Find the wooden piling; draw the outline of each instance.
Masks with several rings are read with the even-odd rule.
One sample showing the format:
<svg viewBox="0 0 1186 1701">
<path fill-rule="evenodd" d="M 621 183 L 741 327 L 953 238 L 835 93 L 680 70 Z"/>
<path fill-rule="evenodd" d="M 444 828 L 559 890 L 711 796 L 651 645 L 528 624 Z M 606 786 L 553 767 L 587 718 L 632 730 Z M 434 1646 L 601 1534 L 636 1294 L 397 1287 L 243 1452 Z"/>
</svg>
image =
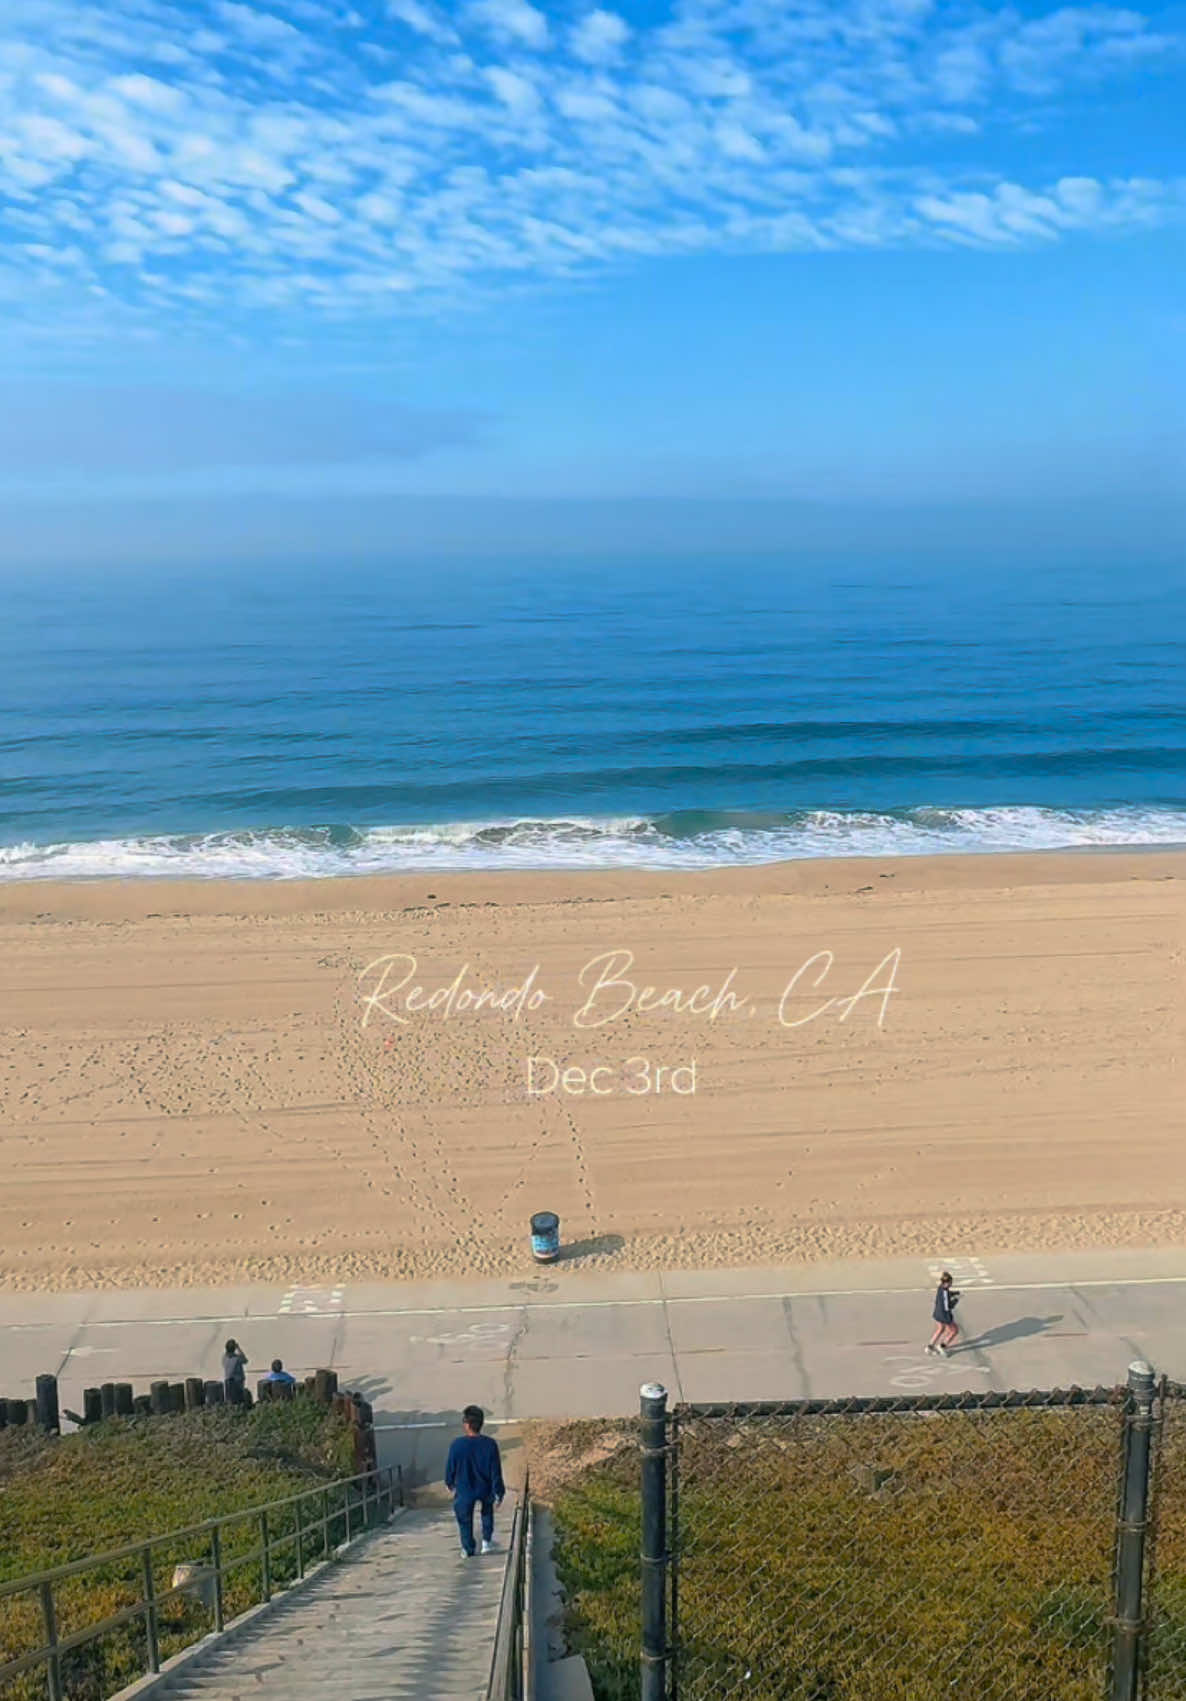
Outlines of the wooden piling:
<svg viewBox="0 0 1186 1701">
<path fill-rule="evenodd" d="M 38 1425 L 45 1433 L 60 1434 L 60 1420 L 57 1377 L 50 1373 L 36 1376 L 35 1387 L 35 1398 L 36 1420 Z"/>
</svg>

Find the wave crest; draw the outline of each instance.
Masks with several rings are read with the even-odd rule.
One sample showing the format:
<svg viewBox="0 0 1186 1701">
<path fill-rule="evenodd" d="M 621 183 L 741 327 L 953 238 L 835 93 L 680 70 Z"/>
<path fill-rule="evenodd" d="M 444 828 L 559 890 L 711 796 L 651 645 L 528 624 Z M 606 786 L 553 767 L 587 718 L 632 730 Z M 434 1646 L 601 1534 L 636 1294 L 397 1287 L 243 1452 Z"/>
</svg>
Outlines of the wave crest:
<svg viewBox="0 0 1186 1701">
<path fill-rule="evenodd" d="M 1021 807 L 926 809 L 885 812 L 817 810 L 780 814 L 685 812 L 655 817 L 519 819 L 402 826 L 283 828 L 0 847 L 0 880 L 135 878 L 189 878 L 286 879 L 425 871 L 624 868 L 691 869 L 807 858 L 1061 849 L 1094 846 L 1172 846 L 1186 844 L 1186 812 L 1174 809 L 1122 808 L 1076 811 Z"/>
</svg>

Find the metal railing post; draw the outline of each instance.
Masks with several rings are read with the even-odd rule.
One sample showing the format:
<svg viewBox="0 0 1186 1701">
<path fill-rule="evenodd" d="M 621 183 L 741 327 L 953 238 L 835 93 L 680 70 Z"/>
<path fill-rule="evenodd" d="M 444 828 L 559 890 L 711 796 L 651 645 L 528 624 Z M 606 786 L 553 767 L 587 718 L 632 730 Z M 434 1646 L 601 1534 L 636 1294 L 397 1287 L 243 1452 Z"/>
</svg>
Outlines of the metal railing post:
<svg viewBox="0 0 1186 1701">
<path fill-rule="evenodd" d="M 40 1595 L 46 1646 L 48 1650 L 47 1663 L 47 1685 L 49 1701 L 63 1701 L 60 1655 L 58 1651 L 58 1636 L 52 1582 L 48 1579 L 41 1584 Z"/>
<path fill-rule="evenodd" d="M 323 1557 L 328 1561 L 330 1554 L 329 1488 L 322 1490 Z"/>
<path fill-rule="evenodd" d="M 1153 1422 L 1154 1372 L 1146 1362 L 1136 1361 L 1129 1366 L 1128 1383 L 1129 1397 L 1125 1413 L 1124 1468 L 1116 1558 L 1114 1636 L 1110 1701 L 1137 1701 L 1145 1623 L 1143 1615 L 1144 1564 L 1149 1501 L 1151 1436 Z"/>
<path fill-rule="evenodd" d="M 142 1565 L 148 1674 L 158 1673 L 160 1666 L 159 1641 L 152 1553 L 151 1547 L 147 1545 L 142 1549 Z"/>
<path fill-rule="evenodd" d="M 295 1528 L 296 1562 L 297 1576 L 299 1580 L 304 1577 L 303 1527 L 303 1517 L 302 1513 L 303 1501 L 303 1496 L 296 1499 L 295 1506 Z"/>
<path fill-rule="evenodd" d="M 261 1568 L 262 1598 L 264 1602 L 270 1601 L 272 1593 L 269 1542 L 269 1526 L 266 1508 L 260 1512 Z"/>
<path fill-rule="evenodd" d="M 666 1690 L 667 1643 L 666 1635 L 667 1491 L 667 1435 L 666 1390 L 659 1384 L 646 1384 L 640 1389 L 642 1534 L 641 1555 L 641 1602 L 640 1701 L 664 1701 Z"/>
<path fill-rule="evenodd" d="M 213 1611 L 215 1633 L 224 1629 L 223 1604 L 223 1590 L 221 1536 L 220 1526 L 216 1522 L 211 1532 L 212 1561 L 214 1576 Z"/>
<path fill-rule="evenodd" d="M 352 1538 L 351 1503 L 351 1484 L 347 1483 L 344 1490 L 345 1534 L 345 1539 L 348 1544 Z"/>
</svg>

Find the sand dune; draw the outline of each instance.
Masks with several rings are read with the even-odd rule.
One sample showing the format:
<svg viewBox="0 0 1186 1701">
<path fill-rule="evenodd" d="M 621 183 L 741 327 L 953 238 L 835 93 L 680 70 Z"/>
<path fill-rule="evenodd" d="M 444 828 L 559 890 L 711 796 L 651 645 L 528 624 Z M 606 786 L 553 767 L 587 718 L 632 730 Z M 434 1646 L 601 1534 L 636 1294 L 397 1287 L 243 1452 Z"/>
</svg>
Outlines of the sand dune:
<svg viewBox="0 0 1186 1701">
<path fill-rule="evenodd" d="M 17 1289 L 509 1272 L 525 1265 L 529 1212 L 551 1207 L 582 1259 L 626 1268 L 1186 1240 L 1186 1142 L 1182 1066 L 1186 852 L 940 858 L 795 864 L 694 875 L 639 873 L 434 876 L 281 884 L 24 885 L 0 888 L 3 989 L 0 993 L 0 1284 Z"/>
</svg>

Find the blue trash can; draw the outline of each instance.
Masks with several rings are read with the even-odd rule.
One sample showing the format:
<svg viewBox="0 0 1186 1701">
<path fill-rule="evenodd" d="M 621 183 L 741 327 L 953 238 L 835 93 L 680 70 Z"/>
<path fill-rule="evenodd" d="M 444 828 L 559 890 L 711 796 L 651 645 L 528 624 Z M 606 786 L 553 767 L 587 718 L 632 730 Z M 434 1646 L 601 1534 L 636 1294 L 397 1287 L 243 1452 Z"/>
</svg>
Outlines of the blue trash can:
<svg viewBox="0 0 1186 1701">
<path fill-rule="evenodd" d="M 531 1245 L 533 1258 L 538 1262 L 551 1262 L 557 1259 L 560 1251 L 559 1230 L 559 1220 L 556 1214 L 547 1211 L 534 1214 L 531 1219 Z"/>
</svg>

